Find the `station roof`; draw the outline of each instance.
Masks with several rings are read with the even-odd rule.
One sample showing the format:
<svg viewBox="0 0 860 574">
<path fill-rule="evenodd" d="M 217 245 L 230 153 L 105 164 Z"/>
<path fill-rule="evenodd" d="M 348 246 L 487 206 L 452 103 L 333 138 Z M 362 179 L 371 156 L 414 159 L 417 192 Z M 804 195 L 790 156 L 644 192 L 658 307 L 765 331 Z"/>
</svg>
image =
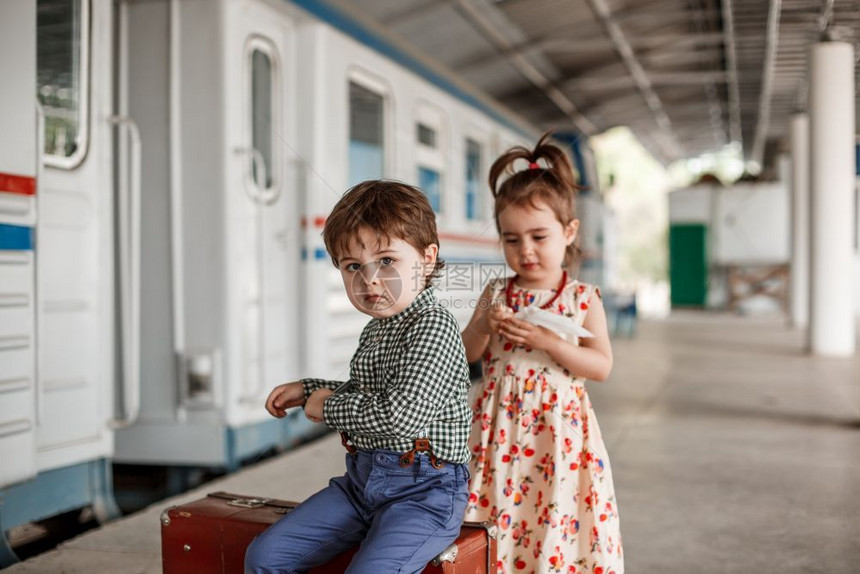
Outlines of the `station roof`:
<svg viewBox="0 0 860 574">
<path fill-rule="evenodd" d="M 791 113 L 806 108 L 809 46 L 826 35 L 853 43 L 860 39 L 860 0 L 398 0 L 326 0 L 331 5 L 359 19 L 372 22 L 376 30 L 400 41 L 540 129 L 577 130 L 590 136 L 618 125 L 627 125 L 656 158 L 664 163 L 721 149 L 733 141 L 742 148 L 745 159 L 767 166 L 786 138 Z"/>
</svg>

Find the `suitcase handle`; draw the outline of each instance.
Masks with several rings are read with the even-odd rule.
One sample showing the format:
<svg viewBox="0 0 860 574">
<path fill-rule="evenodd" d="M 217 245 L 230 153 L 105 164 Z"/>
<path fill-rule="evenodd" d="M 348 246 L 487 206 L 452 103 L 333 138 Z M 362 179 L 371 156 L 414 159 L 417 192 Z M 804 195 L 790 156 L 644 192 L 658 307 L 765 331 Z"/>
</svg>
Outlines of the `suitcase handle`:
<svg viewBox="0 0 860 574">
<path fill-rule="evenodd" d="M 207 497 L 216 498 L 226 500 L 228 505 L 243 508 L 247 508 L 251 509 L 265 506 L 274 508 L 277 513 L 285 514 L 294 509 L 298 504 L 297 502 L 276 500 L 264 498 L 246 497 L 225 492 L 220 491 L 207 494 Z"/>
<path fill-rule="evenodd" d="M 229 506 L 233 506 L 245 508 L 258 508 L 266 505 L 269 499 L 248 498 L 250 499 L 233 499 L 228 501 L 227 503 Z"/>
</svg>

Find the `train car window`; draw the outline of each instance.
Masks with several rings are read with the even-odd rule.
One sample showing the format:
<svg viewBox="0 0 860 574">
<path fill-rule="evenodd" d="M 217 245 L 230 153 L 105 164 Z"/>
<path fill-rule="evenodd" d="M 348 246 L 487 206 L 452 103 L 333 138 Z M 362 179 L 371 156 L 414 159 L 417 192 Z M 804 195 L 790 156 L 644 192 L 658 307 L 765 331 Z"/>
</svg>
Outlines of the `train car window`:
<svg viewBox="0 0 860 574">
<path fill-rule="evenodd" d="M 252 142 L 253 148 L 260 152 L 264 160 L 266 177 L 263 187 L 267 189 L 271 188 L 274 182 L 273 163 L 273 141 L 274 133 L 272 128 L 273 112 L 273 69 L 272 62 L 268 54 L 258 49 L 253 49 L 251 56 L 251 112 Z M 256 164 L 252 164 L 252 175 L 255 183 L 261 184 Z"/>
<path fill-rule="evenodd" d="M 432 207 L 436 213 L 441 214 L 448 209 L 448 202 L 445 197 L 447 181 L 446 174 L 448 170 L 446 153 L 447 145 L 446 117 L 443 110 L 428 102 L 418 102 L 415 111 L 415 133 L 416 141 L 415 152 L 418 186 L 425 192 Z"/>
<path fill-rule="evenodd" d="M 417 125 L 417 139 L 420 144 L 433 148 L 437 148 L 437 137 L 436 130 L 420 122 Z"/>
<path fill-rule="evenodd" d="M 429 202 L 435 213 L 439 213 L 441 210 L 441 174 L 437 171 L 423 166 L 419 166 L 418 171 L 418 185 L 420 189 L 426 193 Z"/>
<path fill-rule="evenodd" d="M 37 97 L 45 113 L 44 151 L 46 164 L 69 169 L 78 165 L 85 155 L 87 142 L 88 79 L 89 7 L 87 0 L 37 0 Z"/>
<path fill-rule="evenodd" d="M 465 164 L 466 168 L 465 181 L 466 218 L 469 220 L 476 220 L 482 218 L 483 213 L 480 189 L 481 191 L 482 166 L 482 145 L 473 139 L 466 138 L 466 151 Z"/>
<path fill-rule="evenodd" d="M 365 180 L 382 178 L 384 174 L 384 97 L 379 94 L 368 89 L 357 83 L 350 81 L 349 86 L 350 120 L 349 131 L 349 185 L 351 186 Z"/>
</svg>

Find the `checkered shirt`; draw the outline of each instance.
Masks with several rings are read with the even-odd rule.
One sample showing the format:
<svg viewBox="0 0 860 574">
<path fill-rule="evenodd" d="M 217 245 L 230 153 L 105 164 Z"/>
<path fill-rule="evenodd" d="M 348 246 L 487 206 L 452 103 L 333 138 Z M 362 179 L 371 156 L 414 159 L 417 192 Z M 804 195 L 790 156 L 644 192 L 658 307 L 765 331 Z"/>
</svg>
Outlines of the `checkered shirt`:
<svg viewBox="0 0 860 574">
<path fill-rule="evenodd" d="M 351 390 L 329 396 L 324 403 L 323 414 L 326 424 L 333 429 L 347 432 L 354 445 L 363 449 L 382 449 L 404 452 L 413 449 L 414 438 L 429 438 L 433 455 L 451 463 L 466 463 L 470 456 L 467 444 L 470 429 L 471 411 L 468 405 L 467 392 L 470 383 L 467 363 L 458 325 L 452 315 L 438 303 L 432 287 L 422 291 L 408 307 L 396 315 L 383 319 L 372 319 L 363 330 L 350 366 Z M 335 389 L 342 382 L 305 378 L 302 382 L 306 397 L 319 388 Z"/>
</svg>

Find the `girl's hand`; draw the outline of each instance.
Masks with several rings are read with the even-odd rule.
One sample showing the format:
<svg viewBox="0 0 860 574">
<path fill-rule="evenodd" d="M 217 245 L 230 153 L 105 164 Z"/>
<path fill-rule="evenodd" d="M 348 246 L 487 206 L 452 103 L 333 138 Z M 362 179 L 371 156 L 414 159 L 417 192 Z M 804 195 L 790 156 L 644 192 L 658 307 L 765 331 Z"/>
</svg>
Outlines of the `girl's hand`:
<svg viewBox="0 0 860 574">
<path fill-rule="evenodd" d="M 500 324 L 499 331 L 506 339 L 513 343 L 544 351 L 560 339 L 558 335 L 550 330 L 518 319 L 510 318 L 505 320 Z"/>
<path fill-rule="evenodd" d="M 333 394 L 333 390 L 326 388 L 322 388 L 313 392 L 308 398 L 304 409 L 307 418 L 313 422 L 323 422 L 323 407 L 326 399 Z"/>
<path fill-rule="evenodd" d="M 304 390 L 301 382 L 293 382 L 278 385 L 270 392 L 265 405 L 266 410 L 273 416 L 277 418 L 281 418 L 285 416 L 287 409 L 305 404 Z"/>
<path fill-rule="evenodd" d="M 500 327 L 505 321 L 513 318 L 513 310 L 507 306 L 504 302 L 497 300 L 493 302 L 487 315 L 487 324 L 490 335 L 500 333 Z"/>
</svg>

